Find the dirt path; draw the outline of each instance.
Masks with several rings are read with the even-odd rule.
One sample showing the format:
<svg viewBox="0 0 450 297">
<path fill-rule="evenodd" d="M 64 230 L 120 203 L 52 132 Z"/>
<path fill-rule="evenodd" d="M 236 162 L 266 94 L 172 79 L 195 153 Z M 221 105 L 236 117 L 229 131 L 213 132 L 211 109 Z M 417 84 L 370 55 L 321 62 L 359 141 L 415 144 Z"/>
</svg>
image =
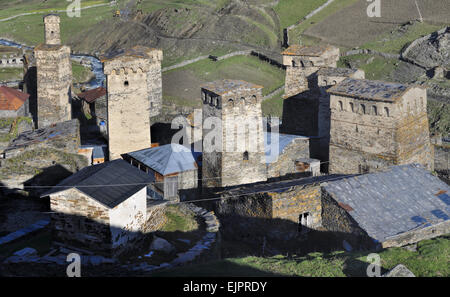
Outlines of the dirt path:
<svg viewBox="0 0 450 297">
<path fill-rule="evenodd" d="M 43 14 L 44 12 L 40 11 L 42 12 L 36 12 L 24 13 L 16 15 L 2 19 L 0 19 L 0 22 L 8 21 L 19 17 L 32 15 L 39 14 Z M 111 4 L 109 3 L 104 3 L 100 4 L 97 4 L 80 8 L 80 11 L 83 10 L 109 5 Z M 59 13 L 62 12 L 67 12 L 67 9 L 64 10 L 48 11 L 48 13 L 53 12 Z"/>
</svg>

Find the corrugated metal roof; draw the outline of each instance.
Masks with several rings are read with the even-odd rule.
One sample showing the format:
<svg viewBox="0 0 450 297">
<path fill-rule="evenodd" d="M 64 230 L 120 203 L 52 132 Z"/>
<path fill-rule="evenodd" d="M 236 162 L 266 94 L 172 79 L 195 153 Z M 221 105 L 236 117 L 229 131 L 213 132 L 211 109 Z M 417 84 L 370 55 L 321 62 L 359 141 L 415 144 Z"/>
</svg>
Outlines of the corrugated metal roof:
<svg viewBox="0 0 450 297">
<path fill-rule="evenodd" d="M 421 228 L 439 223 L 449 219 L 450 213 L 450 208 L 444 195 L 450 192 L 450 187 L 438 178 L 433 176 L 420 165 L 412 164 L 408 165 L 394 166 L 383 172 L 367 174 L 331 182 L 323 187 L 339 203 L 347 205 L 353 209 L 349 214 L 371 237 L 381 242 L 392 236 L 417 228 Z"/>
<path fill-rule="evenodd" d="M 15 111 L 19 109 L 28 99 L 30 95 L 9 87 L 4 86 L 0 86 L 0 110 L 13 110 Z"/>
<path fill-rule="evenodd" d="M 273 132 L 264 132 L 264 140 L 266 160 L 266 163 L 271 163 L 277 160 L 277 157 L 282 154 L 285 148 L 291 143 L 297 139 L 301 139 L 308 140 L 308 137 L 295 135 L 277 133 Z M 279 143 L 278 148 L 278 152 L 275 150 L 272 151 L 272 145 L 270 144 L 277 142 Z"/>
<path fill-rule="evenodd" d="M 150 148 L 126 154 L 152 169 L 163 175 L 193 170 L 197 169 L 195 160 L 191 150 L 179 144 L 169 144 L 161 146 Z"/>
<path fill-rule="evenodd" d="M 109 208 L 113 208 L 126 200 L 140 190 L 152 182 L 152 177 L 121 159 L 113 161 L 86 167 L 64 180 L 55 187 L 41 196 L 42 197 L 69 189 L 74 188 L 87 195 Z"/>
</svg>

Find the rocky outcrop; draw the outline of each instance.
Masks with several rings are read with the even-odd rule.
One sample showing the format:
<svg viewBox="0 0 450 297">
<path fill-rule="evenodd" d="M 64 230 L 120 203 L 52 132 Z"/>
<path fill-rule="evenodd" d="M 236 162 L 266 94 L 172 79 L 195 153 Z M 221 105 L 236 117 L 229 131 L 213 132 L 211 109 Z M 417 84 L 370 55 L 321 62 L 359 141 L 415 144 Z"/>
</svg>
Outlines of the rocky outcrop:
<svg viewBox="0 0 450 297">
<path fill-rule="evenodd" d="M 403 59 L 425 68 L 430 69 L 440 66 L 447 69 L 450 68 L 450 27 L 446 27 L 438 31 L 414 41 L 407 47 L 403 51 L 401 55 Z"/>
<path fill-rule="evenodd" d="M 415 276 L 408 268 L 401 264 L 399 264 L 389 271 L 382 276 L 385 277 L 415 277 Z"/>
</svg>

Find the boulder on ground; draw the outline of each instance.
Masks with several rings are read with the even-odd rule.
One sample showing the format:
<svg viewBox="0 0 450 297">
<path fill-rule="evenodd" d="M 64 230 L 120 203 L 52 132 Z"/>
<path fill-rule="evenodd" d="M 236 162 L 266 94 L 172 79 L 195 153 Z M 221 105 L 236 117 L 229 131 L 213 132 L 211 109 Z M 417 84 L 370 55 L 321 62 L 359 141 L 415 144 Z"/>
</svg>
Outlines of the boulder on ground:
<svg viewBox="0 0 450 297">
<path fill-rule="evenodd" d="M 151 243 L 150 248 L 151 250 L 163 252 L 168 254 L 173 253 L 176 251 L 175 247 L 170 243 L 166 240 L 162 238 L 158 237 L 155 236 L 153 242 Z"/>
<path fill-rule="evenodd" d="M 382 276 L 385 277 L 415 277 L 415 276 L 408 268 L 401 264 L 399 264 L 389 271 Z"/>
</svg>

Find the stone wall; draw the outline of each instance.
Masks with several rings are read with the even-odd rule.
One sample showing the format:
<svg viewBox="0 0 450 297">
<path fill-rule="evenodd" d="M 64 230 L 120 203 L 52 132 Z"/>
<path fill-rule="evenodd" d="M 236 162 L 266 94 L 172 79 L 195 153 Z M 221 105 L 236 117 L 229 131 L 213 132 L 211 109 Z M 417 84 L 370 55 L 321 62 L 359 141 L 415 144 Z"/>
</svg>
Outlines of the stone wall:
<svg viewBox="0 0 450 297">
<path fill-rule="evenodd" d="M 41 45 L 35 48 L 35 54 L 37 70 L 37 124 L 39 128 L 45 127 L 55 123 L 66 121 L 71 119 L 72 115 L 71 106 L 72 66 L 70 59 L 70 48 L 66 46 L 57 46 Z"/>
<path fill-rule="evenodd" d="M 79 246 L 84 249 L 103 252 L 110 250 L 112 241 L 111 232 L 109 225 L 109 211 L 106 207 L 95 201 L 91 198 L 75 189 L 68 190 L 50 195 L 50 206 L 52 211 L 51 218 L 51 226 L 54 240 L 66 244 Z"/>
<path fill-rule="evenodd" d="M 284 148 L 283 152 L 280 152 L 280 154 L 275 161 L 267 164 L 267 177 L 272 178 L 285 176 L 289 174 L 294 174 L 298 172 L 296 168 L 295 161 L 301 158 L 309 158 L 310 154 L 309 145 L 309 138 L 298 138 Z"/>
<path fill-rule="evenodd" d="M 403 233 L 399 235 L 391 237 L 382 242 L 382 247 L 384 248 L 395 247 L 399 247 L 415 243 L 424 240 L 429 239 L 450 233 L 450 220 L 447 220 L 438 224 L 428 227 Z"/>
<path fill-rule="evenodd" d="M 161 63 L 163 58 L 163 54 L 161 50 L 152 50 L 152 58 L 150 64 L 149 70 L 147 74 L 147 78 L 148 92 L 150 104 L 150 117 L 158 116 L 161 111 L 162 107 L 162 74 Z"/>
<path fill-rule="evenodd" d="M 361 249 L 362 248 L 371 248 L 376 246 L 367 234 L 347 212 L 345 209 L 346 205 L 340 205 L 323 189 L 321 190 L 322 218 L 322 226 L 325 230 L 333 232 L 339 237 L 348 242 L 354 247 Z"/>
</svg>

